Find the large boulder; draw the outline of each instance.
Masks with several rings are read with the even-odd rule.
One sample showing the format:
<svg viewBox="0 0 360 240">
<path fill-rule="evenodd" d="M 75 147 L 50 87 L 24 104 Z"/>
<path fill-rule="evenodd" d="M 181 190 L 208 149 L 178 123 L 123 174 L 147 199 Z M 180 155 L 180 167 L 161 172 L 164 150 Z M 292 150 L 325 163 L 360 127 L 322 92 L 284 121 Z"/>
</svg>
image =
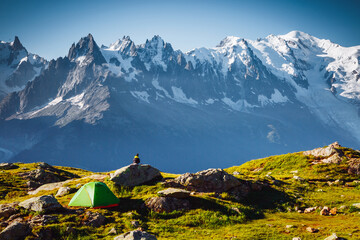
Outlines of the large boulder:
<svg viewBox="0 0 360 240">
<path fill-rule="evenodd" d="M 177 210 L 177 211 L 182 210 L 186 210 L 190 209 L 190 204 L 189 200 L 185 199 L 181 199 L 170 197 L 153 197 L 146 200 L 145 205 L 150 209 L 156 212 L 171 212 Z"/>
<path fill-rule="evenodd" d="M 233 188 L 241 185 L 241 182 L 235 177 L 229 174 L 221 169 L 210 169 L 202 171 L 195 173 L 186 173 L 169 182 L 177 184 L 191 191 L 208 192 L 225 192 Z"/>
<path fill-rule="evenodd" d="M 334 163 L 338 164 L 342 161 L 344 156 L 343 152 L 339 149 L 337 148 L 342 147 L 337 143 L 339 142 L 335 142 L 326 147 L 313 149 L 314 150 L 304 151 L 303 154 L 306 155 L 311 155 L 317 158 L 321 158 L 321 160 L 317 161 L 317 160 L 313 163 Z"/>
<path fill-rule="evenodd" d="M 138 230 L 134 230 L 136 231 L 131 231 L 120 235 L 114 238 L 114 240 L 157 240 L 157 238 L 155 236 L 148 233 L 144 231 Z"/>
<path fill-rule="evenodd" d="M 38 212 L 43 211 L 49 212 L 50 211 L 55 211 L 61 209 L 62 207 L 54 196 L 50 195 L 45 195 L 38 197 L 34 197 L 24 201 L 19 204 L 19 206 L 20 206 L 27 209 Z"/>
<path fill-rule="evenodd" d="M 349 163 L 348 173 L 351 174 L 353 174 L 360 175 L 360 160 L 358 157 L 357 159 L 353 158 L 355 159 L 350 159 L 348 163 Z"/>
<path fill-rule="evenodd" d="M 176 188 L 167 188 L 167 189 L 157 192 L 158 195 L 164 197 L 184 198 L 186 198 L 190 196 L 190 191 L 185 190 Z"/>
<path fill-rule="evenodd" d="M 27 223 L 14 222 L 5 228 L 0 234 L 0 240 L 20 240 L 25 239 L 25 237 L 31 233 L 31 229 Z"/>
<path fill-rule="evenodd" d="M 162 178 L 161 174 L 159 170 L 149 165 L 145 164 L 132 164 L 117 170 L 116 171 L 115 173 L 110 175 L 111 176 L 110 180 L 114 182 L 115 184 L 125 186 L 131 186 L 129 187 L 140 185 L 151 181 L 156 179 L 160 179 Z"/>
</svg>

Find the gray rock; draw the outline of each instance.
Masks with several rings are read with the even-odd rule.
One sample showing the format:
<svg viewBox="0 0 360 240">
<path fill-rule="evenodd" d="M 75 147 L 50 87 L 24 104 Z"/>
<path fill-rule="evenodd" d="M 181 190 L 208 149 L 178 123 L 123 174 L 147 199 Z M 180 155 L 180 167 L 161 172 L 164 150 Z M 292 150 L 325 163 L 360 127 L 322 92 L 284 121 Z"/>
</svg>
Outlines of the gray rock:
<svg viewBox="0 0 360 240">
<path fill-rule="evenodd" d="M 146 200 L 145 205 L 150 209 L 156 212 L 171 212 L 177 210 L 177 211 L 182 210 L 186 210 L 190 208 L 190 204 L 189 200 L 185 199 L 181 199 L 169 197 L 153 197 Z"/>
<path fill-rule="evenodd" d="M 96 227 L 100 227 L 100 226 L 105 224 L 106 220 L 106 218 L 101 214 L 96 212 L 92 212 L 88 211 L 89 212 L 86 212 L 87 219 L 84 223 L 84 225 L 89 226 Z"/>
<path fill-rule="evenodd" d="M 120 235 L 114 238 L 114 240 L 157 240 L 157 238 L 155 236 L 148 233 L 144 231 L 136 230 L 135 231 L 131 231 Z"/>
<path fill-rule="evenodd" d="M 131 225 L 136 228 L 138 228 L 140 225 L 139 221 L 135 220 L 133 221 L 131 221 Z"/>
<path fill-rule="evenodd" d="M 54 196 L 50 195 L 45 195 L 38 197 L 34 197 L 24 201 L 18 205 L 22 207 L 33 211 L 55 211 L 61 209 L 62 207 Z"/>
<path fill-rule="evenodd" d="M 294 179 L 298 181 L 304 181 L 304 179 L 298 176 L 293 176 L 293 180 Z"/>
<path fill-rule="evenodd" d="M 316 210 L 318 208 L 316 207 L 309 207 L 308 209 L 307 207 L 304 211 L 304 213 L 310 213 Z"/>
<path fill-rule="evenodd" d="M 21 240 L 31 233 L 31 228 L 30 230 L 29 224 L 17 222 L 14 222 L 5 228 L 0 234 L 0 240 Z"/>
<path fill-rule="evenodd" d="M 108 235 L 116 235 L 117 233 L 116 229 L 114 228 L 113 228 L 109 230 Z"/>
<path fill-rule="evenodd" d="M 241 185 L 241 182 L 237 178 L 221 169 L 210 169 L 202 171 L 195 173 L 186 173 L 171 181 L 182 186 L 191 191 L 208 192 L 224 192 Z"/>
<path fill-rule="evenodd" d="M 110 180 L 114 182 L 115 184 L 125 186 L 135 186 L 140 185 L 153 180 L 162 178 L 161 174 L 159 170 L 149 165 L 145 164 L 131 164 L 133 165 L 129 165 L 117 170 L 114 174 L 111 174 L 111 176 Z"/>
<path fill-rule="evenodd" d="M 355 207 L 357 208 L 360 208 L 360 203 L 355 203 L 351 205 Z"/>
<path fill-rule="evenodd" d="M 350 159 L 348 163 L 349 164 L 348 171 L 349 174 L 353 174 L 360 175 L 360 159 L 358 158 L 356 159 Z M 357 181 L 356 179 L 354 182 L 354 184 L 356 180 Z"/>
<path fill-rule="evenodd" d="M 41 225 L 41 226 L 56 222 L 58 222 L 58 217 L 50 215 L 35 215 L 29 222 L 29 224 L 32 226 L 37 225 Z"/>
<path fill-rule="evenodd" d="M 325 240 L 339 240 L 340 238 L 335 234 L 337 233 L 333 233 L 332 235 L 324 239 Z"/>
<path fill-rule="evenodd" d="M 186 198 L 190 196 L 190 191 L 182 190 L 184 189 L 171 188 L 167 188 L 167 189 L 157 192 L 158 195 L 164 197 L 184 198 Z"/>
<path fill-rule="evenodd" d="M 55 196 L 58 197 L 66 195 L 70 193 L 71 193 L 72 189 L 69 187 L 60 187 Z"/>
<path fill-rule="evenodd" d="M 0 170 L 6 170 L 19 168 L 18 166 L 13 164 L 14 163 L 1 163 L 0 166 Z"/>
<path fill-rule="evenodd" d="M 301 240 L 301 238 L 299 237 L 295 237 L 291 240 Z"/>
<path fill-rule="evenodd" d="M 16 214 L 18 212 L 17 209 L 15 209 L 16 204 L 1 204 L 0 207 L 0 217 L 7 218 L 8 218 L 12 215 Z"/>
</svg>

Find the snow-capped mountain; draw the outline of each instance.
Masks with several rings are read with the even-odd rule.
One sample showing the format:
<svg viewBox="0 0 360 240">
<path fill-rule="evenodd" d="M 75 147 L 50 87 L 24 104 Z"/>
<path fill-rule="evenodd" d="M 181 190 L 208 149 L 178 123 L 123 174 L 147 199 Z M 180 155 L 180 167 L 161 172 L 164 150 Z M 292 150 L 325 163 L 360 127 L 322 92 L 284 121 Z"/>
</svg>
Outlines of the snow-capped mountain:
<svg viewBox="0 0 360 240">
<path fill-rule="evenodd" d="M 29 53 L 23 46 L 20 41 L 18 37 L 15 37 L 14 41 L 9 43 L 2 41 L 0 43 L 0 100 L 6 95 L 14 91 L 19 91 L 23 89 L 28 81 L 32 81 L 35 77 L 39 76 L 41 72 L 47 65 L 47 61 L 37 55 Z"/>
<path fill-rule="evenodd" d="M 214 48 L 200 48 L 185 53 L 174 49 L 159 36 L 155 36 L 144 44 L 137 45 L 127 36 L 108 46 L 98 46 L 91 34 L 71 46 L 67 57 L 50 61 L 45 69 L 38 76 L 27 79 L 24 89 L 7 95 L 0 103 L 0 157 L 4 161 L 30 161 L 39 160 L 101 170 L 114 168 L 113 164 L 126 164 L 132 153 L 139 152 L 151 163 L 173 172 L 197 170 L 206 167 L 223 167 L 266 155 L 306 149 L 337 140 L 347 145 L 357 147 L 360 142 L 360 81 L 360 46 L 346 48 L 301 32 L 294 31 L 285 35 L 271 36 L 253 41 L 235 37 L 227 37 Z"/>
</svg>

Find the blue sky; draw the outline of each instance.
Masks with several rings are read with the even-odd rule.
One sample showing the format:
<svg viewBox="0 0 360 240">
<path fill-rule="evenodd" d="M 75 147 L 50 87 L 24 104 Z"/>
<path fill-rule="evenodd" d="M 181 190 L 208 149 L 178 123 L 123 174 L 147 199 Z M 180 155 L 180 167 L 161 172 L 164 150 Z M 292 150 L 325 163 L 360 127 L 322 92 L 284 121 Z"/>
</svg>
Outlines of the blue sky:
<svg viewBox="0 0 360 240">
<path fill-rule="evenodd" d="M 15 35 L 19 36 L 20 40 L 29 51 L 49 59 L 67 55 L 68 50 L 73 42 L 77 42 L 83 36 L 92 33 L 98 45 L 108 45 L 125 35 L 129 35 L 136 44 L 140 44 L 158 34 L 166 41 L 171 43 L 175 49 L 187 51 L 197 47 L 214 47 L 226 36 L 236 36 L 254 40 L 259 37 L 265 37 L 270 34 L 284 34 L 294 30 L 299 30 L 320 38 L 325 38 L 344 46 L 360 45 L 360 20 L 358 13 L 360 6 L 360 1 L 344 0 L 259 0 L 255 1 L 229 0 L 193 0 L 173 1 L 147 0 L 107 0 L 97 1 L 83 0 L 73 1 L 63 0 L 59 1 L 41 0 L 1 0 L 0 15 L 0 41 L 12 41 Z"/>
</svg>

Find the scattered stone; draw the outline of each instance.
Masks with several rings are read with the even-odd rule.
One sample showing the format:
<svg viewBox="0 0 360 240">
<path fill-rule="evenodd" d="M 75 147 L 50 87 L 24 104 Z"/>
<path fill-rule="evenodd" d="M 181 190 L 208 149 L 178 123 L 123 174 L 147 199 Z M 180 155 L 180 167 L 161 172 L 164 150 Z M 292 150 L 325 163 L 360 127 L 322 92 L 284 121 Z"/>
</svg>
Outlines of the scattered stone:
<svg viewBox="0 0 360 240">
<path fill-rule="evenodd" d="M 22 207 L 33 211 L 55 211 L 61 209 L 62 207 L 54 196 L 50 195 L 45 195 L 38 197 L 34 197 L 24 201 L 18 205 Z"/>
<path fill-rule="evenodd" d="M 291 240 L 301 240 L 301 238 L 299 237 L 295 237 Z"/>
<path fill-rule="evenodd" d="M 343 210 L 348 208 L 348 206 L 344 205 L 343 205 L 339 207 L 339 210 Z"/>
<path fill-rule="evenodd" d="M 360 203 L 355 203 L 351 205 L 355 207 L 357 208 L 360 208 Z"/>
<path fill-rule="evenodd" d="M 240 173 L 236 171 L 235 172 L 234 170 L 233 175 L 240 175 Z"/>
<path fill-rule="evenodd" d="M 12 163 L 1 163 L 0 166 L 0 170 L 7 170 L 19 168 L 20 167 Z"/>
<path fill-rule="evenodd" d="M 131 225 L 136 228 L 138 228 L 140 225 L 139 221 L 135 220 L 133 220 L 132 222 L 131 220 Z"/>
<path fill-rule="evenodd" d="M 31 229 L 29 225 L 30 224 L 25 223 L 15 222 L 5 228 L 0 234 L 0 240 L 21 240 L 31 233 Z"/>
<path fill-rule="evenodd" d="M 108 235 L 116 235 L 117 233 L 116 229 L 114 228 L 110 229 L 110 231 L 108 233 Z"/>
<path fill-rule="evenodd" d="M 149 208 L 156 212 L 171 212 L 177 210 L 187 210 L 190 208 L 190 204 L 189 200 L 185 199 L 181 199 L 169 197 L 153 197 L 146 200 L 145 205 Z"/>
<path fill-rule="evenodd" d="M 315 233 L 319 231 L 318 229 L 310 227 L 307 227 L 306 230 L 307 231 L 311 233 Z"/>
<path fill-rule="evenodd" d="M 298 170 L 294 170 L 289 173 L 296 174 L 298 173 Z"/>
<path fill-rule="evenodd" d="M 316 207 L 309 207 L 308 209 L 307 207 L 304 211 L 304 213 L 310 213 L 316 210 L 318 208 Z"/>
<path fill-rule="evenodd" d="M 276 179 L 272 176 L 268 174 L 269 175 L 267 175 L 264 177 L 271 180 L 275 180 Z"/>
<path fill-rule="evenodd" d="M 138 230 L 134 230 L 136 231 L 131 231 L 120 235 L 114 238 L 114 240 L 157 240 L 157 238 L 155 236 L 148 233 L 144 231 Z"/>
<path fill-rule="evenodd" d="M 188 191 L 181 189 L 173 188 L 170 188 L 157 192 L 158 195 L 163 197 L 167 197 L 184 198 L 188 198 L 190 195 L 190 191 Z"/>
<path fill-rule="evenodd" d="M 68 194 L 72 192 L 72 189 L 69 187 L 60 187 L 55 196 L 58 197 L 60 197 Z"/>
<path fill-rule="evenodd" d="M 337 185 L 343 185 L 344 184 L 342 180 L 336 179 L 338 180 L 335 180 L 334 184 Z"/>
<path fill-rule="evenodd" d="M 286 225 L 286 227 L 287 229 L 294 228 L 296 227 L 293 225 Z"/>
<path fill-rule="evenodd" d="M 337 208 L 335 207 L 330 210 L 330 215 L 336 215 L 337 213 Z"/>
<path fill-rule="evenodd" d="M 202 171 L 195 173 L 186 173 L 169 182 L 170 183 L 174 183 L 184 187 L 188 190 L 192 191 L 205 192 L 215 192 L 219 193 L 221 192 L 225 192 L 233 188 L 241 185 L 241 182 L 237 178 L 221 169 L 210 169 Z"/>
<path fill-rule="evenodd" d="M 241 214 L 242 213 L 239 208 L 235 207 L 230 208 L 239 214 Z"/>
<path fill-rule="evenodd" d="M 330 215 L 330 211 L 329 207 L 325 206 L 324 206 L 320 212 L 320 215 L 326 216 Z"/>
<path fill-rule="evenodd" d="M 304 181 L 304 179 L 296 175 L 292 177 L 294 178 L 292 179 L 294 179 L 298 181 Z"/>
<path fill-rule="evenodd" d="M 323 189 L 317 189 L 317 192 L 324 192 Z"/>
<path fill-rule="evenodd" d="M 330 186 L 334 185 L 334 182 L 329 181 L 326 183 Z"/>
<path fill-rule="evenodd" d="M 111 178 L 109 179 L 115 183 L 115 184 L 125 186 L 135 186 L 143 184 L 149 182 L 153 180 L 160 179 L 162 178 L 161 174 L 159 170 L 149 165 L 145 164 L 132 164 L 117 170 L 114 174 L 110 174 Z"/>
<path fill-rule="evenodd" d="M 325 240 L 338 240 L 341 238 L 337 237 L 336 233 L 333 233 L 332 235 L 324 239 Z"/>
<path fill-rule="evenodd" d="M 17 213 L 18 212 L 16 208 L 15 208 L 17 204 L 1 204 L 0 207 L 0 219 L 1 217 L 4 218 L 8 218 L 13 215 Z"/>
<path fill-rule="evenodd" d="M 44 226 L 45 225 L 52 223 L 58 222 L 58 217 L 50 215 L 35 215 L 29 222 L 29 223 L 31 226 L 38 225 Z"/>
<path fill-rule="evenodd" d="M 95 212 L 88 211 L 87 213 L 86 211 L 86 221 L 85 219 L 84 225 L 89 226 L 96 227 L 100 227 L 100 226 L 105 224 L 106 220 L 106 219 L 102 214 Z"/>
</svg>

